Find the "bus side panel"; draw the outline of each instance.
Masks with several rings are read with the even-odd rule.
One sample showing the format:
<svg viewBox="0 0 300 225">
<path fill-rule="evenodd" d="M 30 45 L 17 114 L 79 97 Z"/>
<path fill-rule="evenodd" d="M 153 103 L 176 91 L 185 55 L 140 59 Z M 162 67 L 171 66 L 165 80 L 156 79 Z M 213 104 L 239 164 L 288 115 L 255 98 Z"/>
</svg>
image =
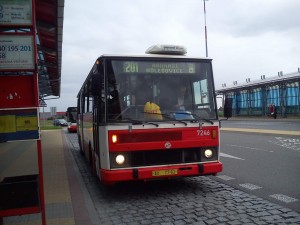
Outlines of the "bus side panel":
<svg viewBox="0 0 300 225">
<path fill-rule="evenodd" d="M 109 151 L 108 150 L 108 130 L 107 126 L 100 126 L 99 129 L 99 144 L 100 160 L 101 168 L 106 170 L 110 169 Z"/>
<path fill-rule="evenodd" d="M 88 151 L 92 151 L 93 141 L 93 129 L 92 124 L 93 126 L 93 120 L 92 113 L 84 113 L 83 116 L 83 118 L 81 122 L 82 130 L 82 137 L 83 141 L 82 145 L 83 147 L 83 151 L 85 156 L 88 160 L 90 163 L 91 159 L 91 153 Z"/>
<path fill-rule="evenodd" d="M 82 128 L 82 115 L 78 113 L 77 118 L 77 134 L 78 140 L 80 147 L 80 149 L 83 153 L 83 146 L 82 142 L 83 144 L 82 135 L 83 137 Z"/>
</svg>

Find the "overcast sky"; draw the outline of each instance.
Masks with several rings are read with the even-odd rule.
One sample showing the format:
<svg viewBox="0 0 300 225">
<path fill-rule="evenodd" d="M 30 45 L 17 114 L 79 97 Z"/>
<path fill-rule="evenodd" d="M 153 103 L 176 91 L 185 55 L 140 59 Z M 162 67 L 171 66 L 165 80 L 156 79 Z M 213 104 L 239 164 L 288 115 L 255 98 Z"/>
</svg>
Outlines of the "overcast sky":
<svg viewBox="0 0 300 225">
<path fill-rule="evenodd" d="M 44 111 L 50 111 L 50 106 L 56 106 L 58 111 L 65 111 L 68 106 L 76 106 L 76 96 L 82 84 L 98 56 L 113 53 L 144 53 L 147 48 L 154 44 L 175 44 L 187 46 L 188 55 L 201 57 L 205 57 L 204 13 L 202 0 L 88 0 L 84 1 L 76 0 L 65 0 L 63 38 L 61 96 L 59 100 L 50 100 L 46 102 L 48 106 Z M 213 67 L 216 89 L 220 88 L 223 83 L 230 85 L 235 81 L 242 84 L 248 77 L 252 80 L 258 80 L 262 74 L 267 78 L 277 76 L 278 71 L 285 73 L 296 72 L 300 64 L 300 0 L 208 0 L 206 4 L 206 19 L 208 43 L 208 56 L 213 59 Z"/>
</svg>

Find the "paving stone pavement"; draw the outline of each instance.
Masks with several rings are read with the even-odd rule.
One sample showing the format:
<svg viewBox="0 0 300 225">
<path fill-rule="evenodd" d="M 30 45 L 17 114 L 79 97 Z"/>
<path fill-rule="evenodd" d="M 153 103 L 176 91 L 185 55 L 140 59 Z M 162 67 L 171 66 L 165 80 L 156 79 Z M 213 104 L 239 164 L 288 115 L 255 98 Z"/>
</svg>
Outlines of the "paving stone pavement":
<svg viewBox="0 0 300 225">
<path fill-rule="evenodd" d="M 98 215 L 98 220 L 100 224 L 107 225 L 115 224 L 120 225 L 126 224 L 157 225 L 155 224 L 166 225 L 195 224 L 203 225 L 224 224 L 235 225 L 233 224 L 300 224 L 300 214 L 296 212 L 250 194 L 241 191 L 208 177 L 201 177 L 183 178 L 171 180 L 165 180 L 146 182 L 132 182 L 122 183 L 107 187 L 101 185 L 97 179 L 93 177 L 88 166 L 83 157 L 80 153 L 76 134 L 65 134 L 70 143 L 70 150 L 74 157 L 84 181 L 93 201 L 94 206 Z"/>
</svg>

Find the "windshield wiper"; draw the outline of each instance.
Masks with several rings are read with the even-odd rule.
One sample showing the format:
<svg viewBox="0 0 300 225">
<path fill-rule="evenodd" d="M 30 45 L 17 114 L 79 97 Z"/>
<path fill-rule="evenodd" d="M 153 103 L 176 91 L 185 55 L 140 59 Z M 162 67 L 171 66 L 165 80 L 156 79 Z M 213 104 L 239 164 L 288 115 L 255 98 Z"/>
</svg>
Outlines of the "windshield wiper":
<svg viewBox="0 0 300 225">
<path fill-rule="evenodd" d="M 142 121 L 129 118 L 123 118 L 122 121 L 126 121 L 127 120 L 133 124 L 134 125 L 143 124 L 143 122 Z"/>
<path fill-rule="evenodd" d="M 162 113 L 161 114 L 145 112 L 140 112 L 143 113 L 148 114 L 161 115 L 165 118 L 166 118 L 171 121 L 175 121 L 185 124 L 187 127 L 187 123 L 186 121 L 193 123 L 198 122 L 199 120 L 203 120 L 203 121 L 211 123 L 209 124 L 213 124 L 215 123 L 211 120 L 204 118 L 198 116 L 198 115 L 185 112 L 171 112 L 169 113 L 174 113 L 186 115 L 190 115 L 195 117 L 197 118 L 183 119 L 177 119 L 173 117 L 170 116 L 170 115 Z"/>
<path fill-rule="evenodd" d="M 170 115 L 166 114 L 162 114 L 164 113 L 160 114 L 161 115 L 165 118 L 166 118 L 170 121 L 176 121 L 182 123 L 186 126 L 187 126 L 187 123 L 186 122 L 182 120 L 178 120 L 174 118 L 173 119 Z M 187 120 L 185 121 L 189 121 L 191 120 Z"/>
<path fill-rule="evenodd" d="M 205 120 L 203 121 L 208 122 L 212 124 L 213 124 L 215 123 L 211 120 L 204 118 L 201 117 L 196 114 L 190 114 L 196 117 L 196 119 L 201 120 Z"/>
<path fill-rule="evenodd" d="M 122 120 L 127 120 L 131 122 L 132 122 L 133 125 L 137 125 L 140 124 L 141 125 L 147 123 L 145 124 L 150 124 L 155 126 L 158 127 L 160 126 L 158 124 L 146 121 L 142 121 L 129 118 L 125 118 Z"/>
<path fill-rule="evenodd" d="M 170 117 L 169 115 L 161 113 L 152 113 L 146 112 L 142 112 L 140 113 L 146 114 L 157 115 L 161 115 L 161 116 L 166 118 L 170 120 L 171 121 L 177 121 L 186 125 L 187 127 L 187 123 L 181 120 L 177 120 Z M 159 125 L 155 123 L 146 121 L 143 122 L 154 125 L 158 127 Z"/>
</svg>

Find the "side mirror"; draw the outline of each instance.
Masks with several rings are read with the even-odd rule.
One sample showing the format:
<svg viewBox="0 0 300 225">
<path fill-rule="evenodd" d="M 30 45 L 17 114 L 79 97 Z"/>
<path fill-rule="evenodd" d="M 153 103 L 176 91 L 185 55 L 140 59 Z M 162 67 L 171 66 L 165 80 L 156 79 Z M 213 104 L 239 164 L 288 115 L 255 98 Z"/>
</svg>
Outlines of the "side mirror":
<svg viewBox="0 0 300 225">
<path fill-rule="evenodd" d="M 224 113 L 224 117 L 228 118 L 232 117 L 232 98 L 225 98 Z"/>
</svg>

